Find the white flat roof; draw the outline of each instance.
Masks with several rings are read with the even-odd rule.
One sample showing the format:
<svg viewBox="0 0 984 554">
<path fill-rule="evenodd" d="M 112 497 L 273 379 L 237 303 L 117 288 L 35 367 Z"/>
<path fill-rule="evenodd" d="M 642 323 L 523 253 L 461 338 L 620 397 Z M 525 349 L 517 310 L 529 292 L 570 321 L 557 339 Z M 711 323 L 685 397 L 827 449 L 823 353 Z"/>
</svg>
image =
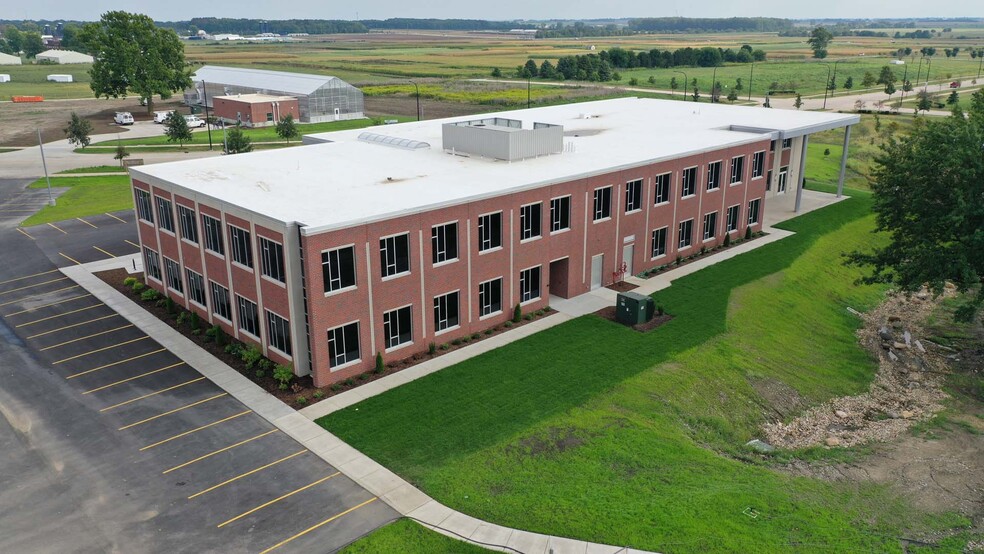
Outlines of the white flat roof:
<svg viewBox="0 0 984 554">
<path fill-rule="evenodd" d="M 194 192 L 287 224 L 294 221 L 306 227 L 301 231 L 308 234 L 357 225 L 638 166 L 770 138 L 788 138 L 858 123 L 858 115 L 798 111 L 651 99 L 626 98 L 391 125 L 310 135 L 315 139 L 333 142 L 278 150 L 131 167 L 133 177 L 154 184 L 174 184 Z M 564 125 L 565 152 L 514 162 L 447 154 L 442 147 L 442 124 L 494 116 L 522 120 L 526 129 L 536 122 Z M 358 140 L 360 133 L 368 132 L 430 143 L 430 147 L 409 150 Z"/>
</svg>

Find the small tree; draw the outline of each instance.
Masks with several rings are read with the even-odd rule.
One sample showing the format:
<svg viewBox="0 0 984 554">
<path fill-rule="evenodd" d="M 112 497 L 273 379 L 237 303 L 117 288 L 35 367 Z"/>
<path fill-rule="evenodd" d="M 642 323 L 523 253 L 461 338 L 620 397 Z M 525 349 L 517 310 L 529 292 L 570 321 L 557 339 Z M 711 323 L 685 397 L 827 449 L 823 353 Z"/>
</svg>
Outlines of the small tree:
<svg viewBox="0 0 984 554">
<path fill-rule="evenodd" d="M 289 143 L 291 138 L 296 138 L 300 136 L 300 133 L 294 120 L 292 114 L 288 113 L 279 120 L 276 125 L 276 134 Z"/>
<path fill-rule="evenodd" d="M 375 359 L 375 366 L 374 373 L 380 374 L 384 372 L 385 366 L 383 358 L 381 352 L 377 352 Z"/>
<path fill-rule="evenodd" d="M 729 92 L 727 96 L 727 100 L 732 103 L 736 101 L 738 98 L 738 93 L 737 89 L 732 88 Z"/>
<path fill-rule="evenodd" d="M 524 67 L 525 71 L 525 77 L 536 77 L 539 73 L 539 69 L 535 61 L 531 59 L 528 59 Z"/>
<path fill-rule="evenodd" d="M 183 143 L 193 141 L 192 133 L 184 117 L 175 110 L 169 113 L 164 122 L 164 133 L 167 137 L 167 142 L 178 142 L 181 147 L 183 147 Z"/>
<path fill-rule="evenodd" d="M 631 79 L 630 77 L 628 84 L 631 86 L 638 86 L 639 84 L 639 82 L 637 78 L 633 77 Z"/>
<path fill-rule="evenodd" d="M 491 76 L 495 78 L 499 78 L 502 77 L 502 73 L 500 69 L 501 68 L 496 67 L 494 68 L 493 68 L 491 72 Z"/>
<path fill-rule="evenodd" d="M 672 93 L 676 91 L 679 85 L 677 79 L 674 77 L 672 77 L 669 85 Z"/>
<path fill-rule="evenodd" d="M 844 82 L 843 87 L 844 89 L 849 90 L 853 88 L 853 84 L 854 84 L 852 75 L 851 77 L 850 75 Z"/>
<path fill-rule="evenodd" d="M 743 90 L 743 84 L 742 77 L 741 79 L 740 77 L 736 79 L 736 82 L 734 86 L 734 90 L 739 91 Z"/>
<path fill-rule="evenodd" d="M 959 102 L 959 98 L 957 90 L 953 90 L 947 99 L 946 104 L 951 105 L 951 106 L 955 105 Z"/>
<path fill-rule="evenodd" d="M 866 71 L 862 79 L 862 86 L 865 88 L 869 88 L 873 86 L 877 83 L 877 79 L 870 71 Z"/>
<path fill-rule="evenodd" d="M 122 143 L 118 143 L 114 155 L 114 159 L 118 160 L 121 167 L 123 167 L 124 159 L 130 156 L 130 153 Z"/>
<path fill-rule="evenodd" d="M 522 313 L 521 308 L 519 304 L 516 304 L 515 309 L 514 307 L 514 312 L 512 321 L 515 323 L 519 323 L 520 322 L 522 317 Z"/>
<path fill-rule="evenodd" d="M 656 79 L 654 75 L 650 75 L 647 81 L 649 84 L 653 85 L 656 83 Z"/>
<path fill-rule="evenodd" d="M 926 112 L 932 108 L 932 101 L 928 92 L 925 88 L 917 93 L 917 102 L 916 111 L 922 111 Z"/>
<path fill-rule="evenodd" d="M 81 147 L 83 149 L 90 144 L 90 135 L 93 129 L 91 122 L 82 118 L 76 113 L 72 111 L 70 120 L 67 127 L 63 129 L 70 144 Z"/>
<path fill-rule="evenodd" d="M 245 153 L 253 150 L 253 146 L 250 137 L 244 133 L 242 129 L 238 125 L 227 131 L 226 146 L 226 154 L 232 154 Z"/>
<path fill-rule="evenodd" d="M 827 49 L 829 44 L 834 38 L 832 33 L 822 26 L 818 26 L 812 30 L 807 41 L 813 53 L 813 57 L 819 59 L 823 59 L 827 57 Z"/>
<path fill-rule="evenodd" d="M 800 94 L 797 94 L 794 103 L 794 107 L 798 110 L 800 109 L 803 104 L 802 99 Z"/>
<path fill-rule="evenodd" d="M 278 382 L 278 388 L 281 390 L 287 390 L 291 381 L 293 380 L 294 376 L 292 365 L 288 364 L 287 365 L 277 364 L 274 369 L 273 374 L 274 379 Z"/>
<path fill-rule="evenodd" d="M 699 89 L 695 86 L 694 87 L 691 94 L 691 95 L 694 102 L 698 102 L 700 97 Z"/>
<path fill-rule="evenodd" d="M 890 96 L 895 93 L 897 89 L 896 88 L 894 84 L 895 83 L 890 82 L 885 85 L 885 93 Z"/>
</svg>

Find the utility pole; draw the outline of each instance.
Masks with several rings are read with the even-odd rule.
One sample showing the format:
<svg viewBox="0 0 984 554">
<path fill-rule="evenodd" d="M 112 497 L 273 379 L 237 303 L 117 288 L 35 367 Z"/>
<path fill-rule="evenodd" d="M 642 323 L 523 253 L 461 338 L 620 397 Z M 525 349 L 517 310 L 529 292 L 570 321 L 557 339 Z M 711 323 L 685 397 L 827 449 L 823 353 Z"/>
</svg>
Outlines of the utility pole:
<svg viewBox="0 0 984 554">
<path fill-rule="evenodd" d="M 209 150 L 211 151 L 213 147 L 212 142 L 211 129 L 209 117 L 207 97 L 207 93 L 206 84 L 204 80 L 202 81 L 203 89 L 202 87 L 204 101 L 203 102 L 205 113 L 205 118 L 206 124 L 209 143 Z"/>
<path fill-rule="evenodd" d="M 751 99 L 752 93 L 752 81 L 754 69 L 754 62 L 752 62 L 751 65 L 750 71 L 749 84 L 748 88 L 749 90 L 748 97 L 748 101 L 752 100 Z"/>
<path fill-rule="evenodd" d="M 38 138 L 40 151 L 47 184 L 47 188 L 49 197 L 49 206 L 55 206 L 55 200 L 52 193 L 49 174 L 47 169 L 40 129 L 38 127 L 37 132 Z"/>
<path fill-rule="evenodd" d="M 415 89 L 416 103 L 417 120 L 419 123 L 421 114 L 420 109 L 420 101 L 419 90 L 418 86 L 416 82 L 411 80 L 410 82 L 414 85 Z"/>
</svg>

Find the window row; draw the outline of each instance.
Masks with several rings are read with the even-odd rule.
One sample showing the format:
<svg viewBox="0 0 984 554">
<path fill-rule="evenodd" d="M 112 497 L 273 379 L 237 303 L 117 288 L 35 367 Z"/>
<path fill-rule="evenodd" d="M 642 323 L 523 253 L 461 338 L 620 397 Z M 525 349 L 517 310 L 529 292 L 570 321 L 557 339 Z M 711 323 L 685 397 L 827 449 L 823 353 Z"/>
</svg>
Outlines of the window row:
<svg viewBox="0 0 984 554">
<path fill-rule="evenodd" d="M 666 255 L 667 249 L 667 226 L 651 231 L 651 258 L 654 259 Z M 677 245 L 678 250 L 683 250 L 692 246 L 694 219 L 689 219 L 678 224 Z M 704 215 L 702 231 L 702 240 L 712 240 L 716 235 L 718 212 L 712 212 Z M 740 205 L 735 205 L 728 208 L 726 212 L 726 220 L 725 233 L 737 232 L 740 213 Z M 757 224 L 759 219 L 760 199 L 749 201 L 748 212 L 748 225 Z"/>
</svg>

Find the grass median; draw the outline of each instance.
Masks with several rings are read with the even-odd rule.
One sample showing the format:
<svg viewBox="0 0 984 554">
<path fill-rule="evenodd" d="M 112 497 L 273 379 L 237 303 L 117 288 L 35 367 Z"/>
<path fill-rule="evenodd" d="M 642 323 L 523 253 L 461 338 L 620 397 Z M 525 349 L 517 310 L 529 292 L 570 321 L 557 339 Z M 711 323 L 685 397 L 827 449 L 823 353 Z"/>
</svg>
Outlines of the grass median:
<svg viewBox="0 0 984 554">
<path fill-rule="evenodd" d="M 22 226 L 30 226 L 133 208 L 133 199 L 130 189 L 129 176 L 125 175 L 61 177 L 51 180 L 53 188 L 68 188 L 68 190 L 58 197 L 55 206 L 46 206 L 22 222 Z M 29 188 L 46 188 L 47 184 L 44 178 L 29 184 Z"/>
<path fill-rule="evenodd" d="M 857 191 L 854 198 L 783 224 L 797 234 L 680 279 L 655 297 L 676 319 L 645 336 L 592 315 L 583 317 L 472 359 L 318 420 L 323 426 L 449 506 L 484 520 L 537 532 L 651 550 L 680 552 L 899 551 L 897 536 L 965 524 L 956 515 L 922 513 L 883 486 L 821 482 L 782 474 L 742 446 L 775 411 L 795 412 L 770 399 L 775 390 L 801 400 L 801 407 L 865 389 L 874 373 L 874 362 L 857 345 L 853 334 L 859 322 L 845 308 L 864 309 L 880 301 L 882 288 L 853 285 L 858 272 L 841 265 L 841 252 L 871 243 L 870 196 Z M 856 451 L 825 449 L 781 455 L 848 458 Z"/>
</svg>

